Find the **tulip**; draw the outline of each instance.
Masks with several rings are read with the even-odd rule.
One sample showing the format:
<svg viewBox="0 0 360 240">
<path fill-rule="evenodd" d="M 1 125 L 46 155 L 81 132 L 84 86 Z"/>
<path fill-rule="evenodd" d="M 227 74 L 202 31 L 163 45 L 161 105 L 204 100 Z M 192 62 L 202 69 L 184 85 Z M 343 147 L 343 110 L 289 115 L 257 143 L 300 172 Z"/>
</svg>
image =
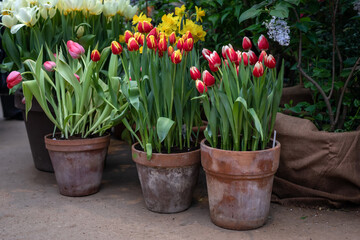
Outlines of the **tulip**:
<svg viewBox="0 0 360 240">
<path fill-rule="evenodd" d="M 100 52 L 96 49 L 92 51 L 91 54 L 91 60 L 94 62 L 98 62 L 100 59 Z"/>
<path fill-rule="evenodd" d="M 83 47 L 79 44 L 70 40 L 67 43 L 67 45 L 69 53 L 70 54 L 72 58 L 76 59 L 80 58 L 81 55 L 85 53 L 85 51 Z"/>
<path fill-rule="evenodd" d="M 144 40 L 145 36 L 139 32 L 134 33 L 134 36 L 133 36 L 140 45 L 143 45 L 144 44 Z"/>
<path fill-rule="evenodd" d="M 276 61 L 274 57 L 270 54 L 270 55 L 266 57 L 264 62 L 265 66 L 271 69 L 276 67 Z"/>
<path fill-rule="evenodd" d="M 147 37 L 147 47 L 150 49 L 156 49 L 157 47 L 157 42 L 154 36 L 152 35 L 148 36 Z"/>
<path fill-rule="evenodd" d="M 245 51 L 249 50 L 250 48 L 251 50 L 252 44 L 249 38 L 248 37 L 244 37 L 243 39 L 242 46 Z"/>
<path fill-rule="evenodd" d="M 131 37 L 128 41 L 127 46 L 129 51 L 135 51 L 139 50 L 139 45 L 135 38 Z"/>
<path fill-rule="evenodd" d="M 80 79 L 79 75 L 78 75 L 74 73 L 74 75 L 77 79 L 80 83 Z"/>
<path fill-rule="evenodd" d="M 168 56 L 171 57 L 174 51 L 174 48 L 171 46 L 169 46 L 168 51 Z"/>
<path fill-rule="evenodd" d="M 207 92 L 207 88 L 205 84 L 200 80 L 196 80 L 195 84 L 196 86 L 196 90 L 197 88 L 198 92 L 202 94 L 203 93 L 205 92 L 203 91 Z"/>
<path fill-rule="evenodd" d="M 163 51 L 162 51 L 158 49 L 157 48 L 159 57 L 163 57 Z"/>
<path fill-rule="evenodd" d="M 246 52 L 242 52 L 242 57 L 244 64 L 244 66 L 248 66 L 248 54 Z"/>
<path fill-rule="evenodd" d="M 177 49 L 180 50 L 182 50 L 183 49 L 184 41 L 181 37 L 178 41 L 177 45 Z"/>
<path fill-rule="evenodd" d="M 133 34 L 128 30 L 126 30 L 124 34 L 124 38 L 126 45 L 128 43 L 129 39 L 133 37 Z"/>
<path fill-rule="evenodd" d="M 234 49 L 232 48 L 228 48 L 227 47 L 226 54 L 232 63 L 234 63 L 238 62 L 238 56 Z"/>
<path fill-rule="evenodd" d="M 209 50 L 205 48 L 203 48 L 202 53 L 203 56 L 206 60 L 212 52 Z"/>
<path fill-rule="evenodd" d="M 221 63 L 221 60 L 217 52 L 216 51 L 212 51 L 214 52 L 210 53 L 207 59 L 209 61 L 209 65 L 210 64 L 215 68 L 216 68 L 220 67 Z"/>
<path fill-rule="evenodd" d="M 194 39 L 193 38 L 193 37 L 190 31 L 187 31 L 182 37 L 184 40 L 185 41 L 190 38 Z"/>
<path fill-rule="evenodd" d="M 256 77 L 261 77 L 264 73 L 264 69 L 262 63 L 258 61 L 255 65 L 253 71 L 253 75 Z"/>
<path fill-rule="evenodd" d="M 177 64 L 181 62 L 182 58 L 182 54 L 181 54 L 180 50 L 176 50 L 176 52 L 175 50 L 171 56 L 171 61 L 175 64 Z"/>
<path fill-rule="evenodd" d="M 261 35 L 258 40 L 258 48 L 261 50 L 266 50 L 264 51 L 268 50 L 269 46 L 269 44 L 266 38 L 262 35 Z"/>
<path fill-rule="evenodd" d="M 262 51 L 259 57 L 259 60 L 257 61 L 263 62 L 263 60 L 265 60 L 267 56 L 267 53 L 264 51 Z"/>
<path fill-rule="evenodd" d="M 215 80 L 214 76 L 212 76 L 206 69 L 202 74 L 202 79 L 206 86 L 209 87 L 213 86 L 215 84 Z"/>
<path fill-rule="evenodd" d="M 12 71 L 8 76 L 6 80 L 7 84 L 7 86 L 10 90 L 11 89 L 16 85 L 18 84 L 22 81 L 22 77 L 20 72 L 16 71 Z"/>
<path fill-rule="evenodd" d="M 112 41 L 111 46 L 111 50 L 113 54 L 117 55 L 121 54 L 123 49 L 121 45 L 116 41 Z"/>
<path fill-rule="evenodd" d="M 46 61 L 46 63 L 45 61 L 43 65 L 45 69 L 45 70 L 50 72 L 54 71 L 55 66 L 56 68 L 56 63 L 52 61 Z"/>
<path fill-rule="evenodd" d="M 189 38 L 184 42 L 183 47 L 186 52 L 188 52 L 192 51 L 194 43 L 193 38 Z"/>
<path fill-rule="evenodd" d="M 201 74 L 199 70 L 194 66 L 193 65 L 190 69 L 190 75 L 193 80 L 196 80 L 201 78 Z"/>
<path fill-rule="evenodd" d="M 160 37 L 158 44 L 158 49 L 163 52 L 164 51 L 168 50 L 167 49 L 167 45 L 166 36 L 162 36 L 164 37 Z"/>
<path fill-rule="evenodd" d="M 155 38 L 156 40 L 159 36 L 159 32 L 157 28 L 156 27 L 154 28 L 149 32 L 148 36 L 153 35 Z"/>
<path fill-rule="evenodd" d="M 230 44 L 223 46 L 222 49 L 222 55 L 224 59 L 226 59 L 227 51 L 230 47 L 231 48 L 233 49 L 232 45 Z"/>
<path fill-rule="evenodd" d="M 236 69 L 237 73 L 237 77 L 239 74 L 239 67 L 238 65 Z"/>
<path fill-rule="evenodd" d="M 143 22 L 139 22 L 138 25 L 138 31 L 141 33 L 149 33 L 153 28 L 152 24 L 150 22 L 146 21 L 141 21 Z"/>
<path fill-rule="evenodd" d="M 219 71 L 219 67 L 215 67 L 210 61 L 209 63 L 209 67 L 212 72 L 216 72 Z"/>
<path fill-rule="evenodd" d="M 239 65 L 241 63 L 242 57 L 242 52 L 238 50 L 236 52 L 238 60 L 236 63 L 236 65 Z"/>
<path fill-rule="evenodd" d="M 257 56 L 256 55 L 253 51 L 249 50 L 248 54 L 249 56 L 249 61 L 250 65 L 254 65 L 258 60 Z"/>
<path fill-rule="evenodd" d="M 169 37 L 169 41 L 172 46 L 176 41 L 176 37 L 175 32 L 172 32 Z"/>
</svg>

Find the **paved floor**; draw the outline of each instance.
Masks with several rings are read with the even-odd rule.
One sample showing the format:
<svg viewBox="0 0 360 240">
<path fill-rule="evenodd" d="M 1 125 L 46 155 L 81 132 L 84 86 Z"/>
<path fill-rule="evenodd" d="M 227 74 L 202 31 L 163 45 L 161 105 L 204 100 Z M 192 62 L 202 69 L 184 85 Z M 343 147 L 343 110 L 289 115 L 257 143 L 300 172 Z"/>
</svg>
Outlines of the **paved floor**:
<svg viewBox="0 0 360 240">
<path fill-rule="evenodd" d="M 256 230 L 240 232 L 222 229 L 211 223 L 209 216 L 205 179 L 204 175 L 200 176 L 199 183 L 196 190 L 193 204 L 187 211 L 176 214 L 159 214 L 148 211 L 145 207 L 134 163 L 130 159 L 130 147 L 117 140 L 112 140 L 100 192 L 91 196 L 75 198 L 59 195 L 54 174 L 41 172 L 34 168 L 24 124 L 20 121 L 5 121 L 0 114 L 0 239 L 10 240 L 15 239 L 47 239 L 74 239 L 78 240 L 87 239 L 164 239 L 169 240 L 176 239 L 247 239 L 327 239 L 360 239 L 360 209 L 344 210 L 314 209 L 306 209 L 294 207 L 288 207 L 272 204 L 269 218 L 265 226 Z"/>
</svg>

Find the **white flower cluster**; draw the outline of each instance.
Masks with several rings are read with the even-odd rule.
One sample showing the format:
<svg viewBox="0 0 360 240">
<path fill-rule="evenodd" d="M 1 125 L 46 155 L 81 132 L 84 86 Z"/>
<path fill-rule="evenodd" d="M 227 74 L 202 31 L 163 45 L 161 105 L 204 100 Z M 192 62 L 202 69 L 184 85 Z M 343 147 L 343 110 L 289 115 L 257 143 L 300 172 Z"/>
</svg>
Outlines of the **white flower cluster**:
<svg viewBox="0 0 360 240">
<path fill-rule="evenodd" d="M 74 12 L 81 12 L 85 15 L 99 15 L 102 13 L 109 19 L 118 14 L 125 17 L 127 19 L 132 19 L 138 9 L 137 6 L 130 6 L 130 0 L 3 0 L 0 4 L 0 14 L 2 17 L 2 21 L 0 24 L 11 29 L 11 33 L 15 34 L 21 27 L 26 26 L 31 27 L 35 25 L 40 17 L 40 16 L 45 19 L 53 17 L 58 10 L 62 15 L 67 15 Z"/>
<path fill-rule="evenodd" d="M 269 38 L 273 40 L 278 42 L 280 45 L 284 46 L 288 46 L 290 42 L 290 27 L 288 26 L 286 21 L 281 18 L 278 18 L 274 16 L 273 17 L 270 21 L 267 21 L 263 23 L 266 27 L 268 30 L 267 35 L 268 33 Z"/>
<path fill-rule="evenodd" d="M 360 0 L 356 0 L 355 2 L 354 0 L 353 7 L 354 5 L 354 10 L 357 11 L 358 11 L 358 15 L 360 15 Z"/>
</svg>

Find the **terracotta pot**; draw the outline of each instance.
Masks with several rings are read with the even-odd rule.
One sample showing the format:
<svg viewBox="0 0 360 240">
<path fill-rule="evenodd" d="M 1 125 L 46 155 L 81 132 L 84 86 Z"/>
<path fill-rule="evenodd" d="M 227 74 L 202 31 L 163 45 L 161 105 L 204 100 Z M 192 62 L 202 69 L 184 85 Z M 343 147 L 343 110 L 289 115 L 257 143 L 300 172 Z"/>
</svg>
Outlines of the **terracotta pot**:
<svg viewBox="0 0 360 240">
<path fill-rule="evenodd" d="M 22 98 L 24 97 L 21 91 L 15 91 L 15 106 L 21 110 L 22 110 L 28 138 L 35 167 L 39 170 L 49 172 L 54 172 L 53 168 L 48 151 L 45 147 L 44 136 L 54 131 L 54 125 L 48 118 L 34 97 L 32 103 L 32 107 L 28 114 L 27 121 L 25 115 L 25 104 L 22 103 Z"/>
<path fill-rule="evenodd" d="M 183 153 L 165 154 L 153 153 L 151 159 L 147 161 L 146 153 L 135 148 L 138 143 L 132 145 L 132 157 L 136 164 L 142 191 L 146 206 L 151 211 L 162 213 L 174 213 L 183 211 L 189 208 L 191 204 L 194 189 L 198 178 L 200 162 L 200 149 L 194 151 Z"/>
<path fill-rule="evenodd" d="M 54 167 L 57 183 L 61 194 L 67 196 L 85 196 L 98 192 L 100 187 L 104 164 L 104 162 L 110 140 L 110 134 L 101 137 L 84 139 L 64 140 L 60 140 L 52 139 L 52 134 L 44 136 L 46 147 L 49 152 L 52 163 Z"/>
<path fill-rule="evenodd" d="M 206 174 L 210 213 L 212 222 L 221 227 L 229 229 L 244 230 L 257 228 L 265 224 L 269 213 L 271 195 L 274 176 L 279 164 L 280 152 L 280 143 L 276 142 L 275 148 L 258 151 L 229 151 L 212 148 L 205 143 L 206 139 L 201 142 L 201 162 Z"/>
</svg>

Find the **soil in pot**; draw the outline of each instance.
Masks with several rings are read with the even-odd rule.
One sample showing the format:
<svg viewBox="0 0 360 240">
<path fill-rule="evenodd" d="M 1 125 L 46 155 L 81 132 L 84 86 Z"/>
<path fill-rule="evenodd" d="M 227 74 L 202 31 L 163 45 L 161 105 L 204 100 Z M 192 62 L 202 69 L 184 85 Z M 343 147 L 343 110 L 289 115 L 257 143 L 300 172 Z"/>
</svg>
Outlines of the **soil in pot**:
<svg viewBox="0 0 360 240">
<path fill-rule="evenodd" d="M 191 204 L 193 194 L 199 173 L 200 159 L 200 149 L 194 150 L 187 152 L 166 154 L 160 153 L 153 153 L 151 159 L 147 161 L 146 153 L 141 150 L 137 143 L 132 146 L 132 157 L 136 164 L 143 195 L 146 206 L 150 211 L 161 213 L 174 213 L 183 211 L 189 208 Z"/>
</svg>

